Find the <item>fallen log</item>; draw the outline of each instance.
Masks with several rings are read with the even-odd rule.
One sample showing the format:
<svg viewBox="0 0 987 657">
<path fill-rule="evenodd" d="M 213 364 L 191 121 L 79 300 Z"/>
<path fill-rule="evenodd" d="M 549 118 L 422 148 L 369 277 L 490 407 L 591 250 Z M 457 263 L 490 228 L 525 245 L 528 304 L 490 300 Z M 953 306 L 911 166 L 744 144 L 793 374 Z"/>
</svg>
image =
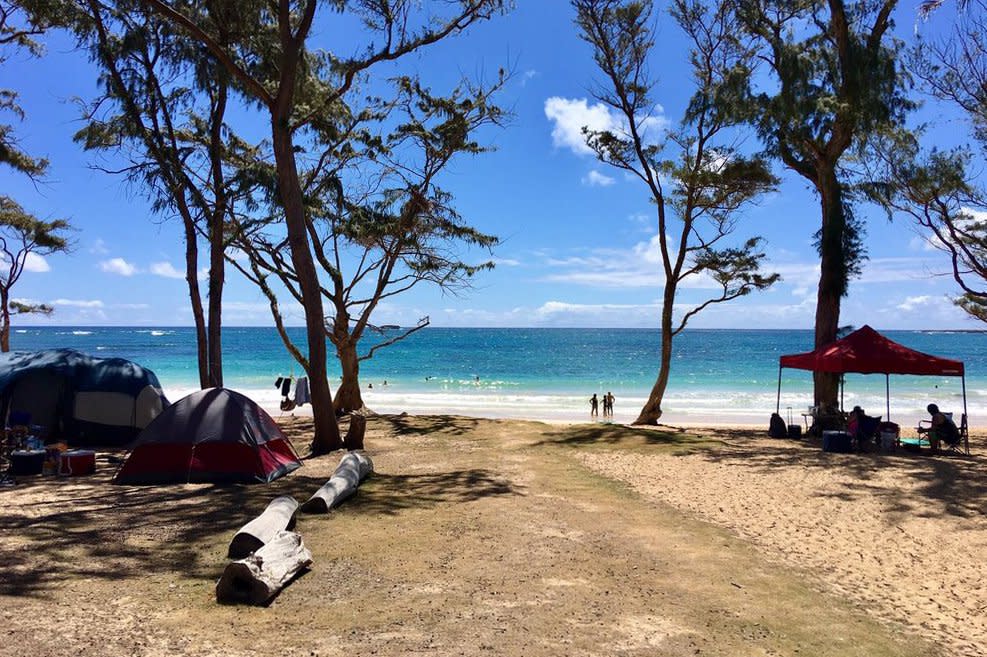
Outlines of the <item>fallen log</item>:
<svg viewBox="0 0 987 657">
<path fill-rule="evenodd" d="M 299 534 L 287 531 L 279 531 L 268 543 L 246 558 L 229 563 L 216 586 L 216 601 L 225 604 L 240 604 L 263 605 L 286 586 L 299 572 L 311 565 L 312 559 L 310 551 L 305 547 Z"/>
<path fill-rule="evenodd" d="M 314 495 L 301 506 L 301 511 L 307 513 L 325 513 L 337 506 L 344 500 L 354 494 L 361 481 L 374 470 L 371 459 L 367 455 L 356 452 L 350 452 L 343 456 L 332 476 Z"/>
<path fill-rule="evenodd" d="M 241 559 L 256 551 L 271 540 L 280 531 L 293 529 L 299 504 L 292 496 L 280 496 L 270 502 L 265 511 L 242 527 L 234 536 L 229 546 L 228 557 L 232 559 Z"/>
</svg>

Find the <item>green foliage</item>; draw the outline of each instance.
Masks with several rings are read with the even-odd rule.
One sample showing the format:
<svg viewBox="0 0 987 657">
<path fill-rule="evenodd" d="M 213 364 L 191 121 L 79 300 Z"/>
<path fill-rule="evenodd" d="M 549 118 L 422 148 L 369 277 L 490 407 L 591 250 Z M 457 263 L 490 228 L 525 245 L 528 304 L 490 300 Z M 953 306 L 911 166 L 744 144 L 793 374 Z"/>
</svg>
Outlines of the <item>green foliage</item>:
<svg viewBox="0 0 987 657">
<path fill-rule="evenodd" d="M 779 279 L 776 274 L 762 275 L 759 270 L 764 254 L 758 251 L 760 238 L 751 238 L 736 246 L 723 246 L 735 229 L 738 213 L 760 196 L 776 188 L 778 182 L 765 158 L 746 154 L 733 144 L 731 131 L 740 121 L 736 109 L 738 98 L 745 92 L 750 52 L 734 37 L 735 17 L 727 3 L 712 5 L 692 0 L 678 0 L 669 11 L 693 44 L 690 54 L 694 91 L 680 126 L 663 133 L 657 129 L 651 100 L 656 83 L 647 73 L 654 46 L 652 3 L 638 0 L 572 0 L 582 38 L 593 46 L 594 59 L 607 83 L 595 90 L 596 97 L 622 120 L 621 130 L 593 131 L 584 129 L 587 143 L 601 161 L 631 173 L 644 182 L 657 209 L 666 290 L 674 291 L 685 277 L 708 274 L 722 286 L 719 295 L 682 314 L 675 327 L 667 326 L 674 334 L 681 330 L 692 316 L 710 304 L 724 302 L 767 287 Z M 674 229 L 673 216 L 682 226 Z"/>
<path fill-rule="evenodd" d="M 972 156 L 968 149 L 921 152 L 917 136 L 905 133 L 886 135 L 877 152 L 879 157 L 872 171 L 873 182 L 867 187 L 867 192 L 890 209 L 908 215 L 926 234 L 931 245 L 947 253 L 950 259 L 952 276 L 962 293 L 954 302 L 971 316 L 981 321 L 987 320 L 987 200 L 987 194 L 973 183 L 969 172 Z"/>
<path fill-rule="evenodd" d="M 12 300 L 8 304 L 11 314 L 39 314 L 49 316 L 54 312 L 53 306 L 41 303 L 37 304 L 29 304 L 18 301 Z"/>
<path fill-rule="evenodd" d="M 42 256 L 69 251 L 70 245 L 67 234 L 71 229 L 69 222 L 59 219 L 49 221 L 41 220 L 27 212 L 16 202 L 7 196 L 0 196 L 0 298 L 6 302 L 0 312 L 0 343 L 6 344 L 10 313 L 36 313 L 51 314 L 53 308 L 45 304 L 29 304 L 10 300 L 10 292 L 23 273 L 28 258 L 31 254 Z"/>
<path fill-rule="evenodd" d="M 914 104 L 906 94 L 909 80 L 900 63 L 902 44 L 888 36 L 893 25 L 890 16 L 895 0 L 822 3 L 810 0 L 735 0 L 744 33 L 754 39 L 759 50 L 758 59 L 766 65 L 771 79 L 758 85 L 750 75 L 747 90 L 736 90 L 734 111 L 755 125 L 768 153 L 811 182 L 824 199 L 825 211 L 816 240 L 823 261 L 834 265 L 823 273 L 823 282 L 836 295 L 845 296 L 850 278 L 860 273 L 865 256 L 862 224 L 854 218 L 852 207 L 854 181 L 840 162 L 847 151 L 863 152 L 874 135 L 903 124 Z"/>
</svg>

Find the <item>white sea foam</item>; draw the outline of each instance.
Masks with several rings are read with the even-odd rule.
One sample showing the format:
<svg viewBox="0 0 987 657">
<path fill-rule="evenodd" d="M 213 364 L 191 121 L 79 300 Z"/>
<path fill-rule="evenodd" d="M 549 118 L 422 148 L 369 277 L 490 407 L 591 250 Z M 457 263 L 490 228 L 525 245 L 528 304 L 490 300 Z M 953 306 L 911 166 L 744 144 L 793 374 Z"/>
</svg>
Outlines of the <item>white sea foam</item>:
<svg viewBox="0 0 987 657">
<path fill-rule="evenodd" d="M 525 393 L 486 390 L 454 391 L 427 391 L 403 389 L 399 384 L 363 391 L 363 399 L 368 407 L 377 413 L 450 414 L 499 419 L 536 420 L 554 422 L 576 422 L 591 421 L 588 395 L 541 393 Z M 713 391 L 707 395 L 671 391 L 663 401 L 663 423 L 674 425 L 767 425 L 770 414 L 775 411 L 776 395 Z M 925 408 L 928 401 L 925 397 L 892 395 L 890 417 L 907 431 L 927 416 Z M 622 394 L 617 397 L 613 422 L 630 424 L 636 417 L 647 398 L 642 394 Z M 279 407 L 281 392 L 272 388 L 243 388 L 238 390 L 258 403 L 275 417 L 283 414 Z M 845 408 L 860 404 L 872 415 L 886 415 L 885 397 L 845 395 Z M 981 398 L 968 405 L 972 427 L 987 423 L 987 403 Z M 791 405 L 792 423 L 803 423 L 809 400 L 796 406 L 783 400 L 779 411 L 787 419 Z M 192 388 L 170 388 L 165 391 L 169 399 L 174 401 L 196 390 Z M 946 398 L 949 404 L 939 403 L 957 414 L 962 413 L 962 399 Z M 306 405 L 291 411 L 296 415 L 311 414 L 311 406 Z"/>
</svg>

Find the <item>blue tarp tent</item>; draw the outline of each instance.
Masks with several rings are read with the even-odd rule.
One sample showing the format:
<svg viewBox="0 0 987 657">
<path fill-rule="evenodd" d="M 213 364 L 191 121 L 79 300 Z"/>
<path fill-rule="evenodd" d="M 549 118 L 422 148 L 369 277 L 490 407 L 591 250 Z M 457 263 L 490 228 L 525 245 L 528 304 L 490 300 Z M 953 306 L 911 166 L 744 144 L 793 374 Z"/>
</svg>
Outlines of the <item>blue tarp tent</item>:
<svg viewBox="0 0 987 657">
<path fill-rule="evenodd" d="M 30 416 L 29 424 L 41 426 L 46 436 L 65 440 L 72 446 L 122 446 L 130 443 L 141 430 L 168 405 L 157 378 L 153 372 L 130 361 L 118 358 L 96 358 L 71 349 L 59 349 L 34 352 L 12 352 L 0 355 L 0 405 L 6 422 L 11 415 Z"/>
</svg>

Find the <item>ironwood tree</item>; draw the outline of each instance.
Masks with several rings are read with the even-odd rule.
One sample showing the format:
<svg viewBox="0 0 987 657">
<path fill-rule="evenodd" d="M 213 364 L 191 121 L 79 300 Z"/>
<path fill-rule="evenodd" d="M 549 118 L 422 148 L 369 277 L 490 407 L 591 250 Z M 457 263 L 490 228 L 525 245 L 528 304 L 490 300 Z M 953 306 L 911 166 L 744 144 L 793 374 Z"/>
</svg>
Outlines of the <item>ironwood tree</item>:
<svg viewBox="0 0 987 657">
<path fill-rule="evenodd" d="M 498 239 L 466 224 L 453 207 L 453 196 L 439 186 L 440 175 L 457 156 L 482 154 L 486 149 L 474 137 L 482 127 L 501 124 L 506 113 L 490 100 L 506 79 L 503 75 L 490 87 L 464 82 L 446 97 L 433 93 L 413 77 L 394 78 L 394 91 L 388 99 L 358 111 L 336 112 L 336 116 L 350 118 L 326 133 L 325 147 L 331 134 L 351 145 L 336 167 L 317 174 L 304 171 L 305 191 L 311 210 L 313 252 L 325 282 L 321 292 L 332 313 L 325 330 L 340 362 L 342 378 L 333 401 L 337 415 L 364 408 L 359 378 L 360 362 L 429 325 L 428 317 L 421 318 L 415 325 L 385 332 L 373 323 L 373 315 L 381 303 L 425 283 L 455 294 L 469 287 L 474 275 L 493 266 L 489 261 L 468 263 L 458 254 L 464 250 L 493 248 Z M 236 243 L 249 257 L 249 265 L 233 261 L 269 298 L 275 322 L 291 353 L 301 353 L 288 337 L 270 278 L 279 282 L 298 301 L 302 300 L 295 272 L 283 253 L 283 237 L 277 230 L 281 222 L 241 221 Z M 383 334 L 361 352 L 360 345 L 369 330 Z"/>
<path fill-rule="evenodd" d="M 112 172 L 124 176 L 152 201 L 152 210 L 165 217 L 177 216 L 182 221 L 185 245 L 185 276 L 195 328 L 200 387 L 222 387 L 222 301 L 225 278 L 226 221 L 234 214 L 237 204 L 249 204 L 251 188 L 240 175 L 236 165 L 254 159 L 255 149 L 236 137 L 227 124 L 226 115 L 232 91 L 228 72 L 140 3 L 116 2 L 112 6 L 93 0 L 83 0 L 76 5 L 78 14 L 70 25 L 100 70 L 103 93 L 86 108 L 86 125 L 75 138 L 89 150 L 114 156 Z M 212 26 L 222 39 L 229 6 L 210 7 L 199 20 Z M 199 240 L 205 238 L 208 250 L 207 299 L 204 303 L 199 281 Z"/>
<path fill-rule="evenodd" d="M 312 222 L 299 171 L 308 168 L 298 161 L 308 156 L 304 146 L 310 129 L 334 111 L 362 76 L 382 62 L 393 62 L 459 32 L 505 8 L 505 0 L 456 0 L 425 8 L 412 1 L 365 2 L 361 0 L 338 0 L 328 3 L 311 0 L 278 0 L 274 3 L 243 0 L 235 3 L 221 34 L 215 25 L 202 21 L 198 3 L 141 0 L 145 5 L 206 50 L 229 74 L 239 92 L 266 112 L 270 127 L 279 202 L 283 214 L 287 245 L 304 313 L 307 341 L 306 370 L 309 377 L 315 429 L 311 451 L 322 453 L 342 446 L 327 375 L 326 315 L 310 232 Z M 327 23 L 345 18 L 362 24 L 367 39 L 363 47 L 352 47 L 353 56 L 342 55 L 343 49 L 322 42 L 317 50 L 310 46 L 313 28 L 319 18 Z M 332 166 L 335 154 L 329 150 L 308 154 Z"/>
<path fill-rule="evenodd" d="M 737 118 L 725 108 L 737 103 L 752 55 L 744 42 L 735 38 L 738 24 L 729 4 L 682 0 L 672 3 L 671 14 L 690 40 L 692 77 L 695 89 L 680 126 L 664 135 L 654 135 L 654 93 L 658 84 L 649 74 L 649 63 L 655 55 L 652 2 L 624 0 L 572 0 L 581 37 L 593 47 L 594 59 L 604 79 L 593 95 L 623 121 L 622 131 L 584 131 L 588 145 L 602 162 L 623 171 L 642 183 L 656 209 L 663 282 L 660 322 L 660 360 L 657 380 L 634 424 L 656 424 L 662 415 L 661 405 L 671 372 L 674 339 L 695 315 L 714 304 L 725 303 L 774 284 L 780 276 L 760 271 L 763 255 L 759 236 L 736 241 L 734 234 L 739 212 L 778 183 L 764 159 L 746 154 L 738 147 Z M 676 301 L 680 285 L 689 277 L 707 277 L 717 293 L 686 310 L 677 312 Z"/>
<path fill-rule="evenodd" d="M 891 37 L 892 15 L 898 0 L 844 2 L 840 0 L 734 0 L 741 33 L 754 39 L 761 77 L 748 77 L 748 86 L 737 109 L 755 126 L 768 154 L 809 182 L 819 198 L 821 220 L 815 238 L 821 264 L 814 323 L 814 341 L 816 348 L 837 339 L 842 299 L 847 293 L 850 279 L 859 274 L 866 255 L 863 241 L 864 223 L 853 213 L 857 181 L 844 165 L 847 154 L 863 151 L 874 135 L 899 129 L 913 104 L 906 95 L 905 81 L 901 68 L 901 43 Z M 815 404 L 830 405 L 837 403 L 838 375 L 817 372 L 813 374 Z"/>
<path fill-rule="evenodd" d="M 18 204 L 7 196 L 0 196 L 0 352 L 10 351 L 10 336 L 11 314 L 31 313 L 50 314 L 54 311 L 51 305 L 14 300 L 10 297 L 11 290 L 24 272 L 29 259 L 33 256 L 43 257 L 54 253 L 67 251 L 69 247 L 68 233 L 70 226 L 66 220 L 56 219 L 49 221 L 41 220 L 27 212 Z"/>
<path fill-rule="evenodd" d="M 987 152 L 987 2 L 972 0 L 958 16 L 948 32 L 942 36 L 919 40 L 909 59 L 909 69 L 928 93 L 947 106 L 957 109 L 967 117 L 973 139 L 969 145 L 950 150 L 922 149 L 922 133 L 893 132 L 882 139 L 874 162 L 882 166 L 873 175 L 875 182 L 870 191 L 882 203 L 891 209 L 910 217 L 922 230 L 931 245 L 949 255 L 951 275 L 962 293 L 953 301 L 973 318 L 987 323 L 987 190 L 977 181 L 972 164 L 978 147 L 981 159 Z"/>
<path fill-rule="evenodd" d="M 29 213 L 16 201 L 7 195 L 0 194 L 0 351 L 9 352 L 11 315 L 31 313 L 51 314 L 54 308 L 48 304 L 11 300 L 11 290 L 24 272 L 32 255 L 40 257 L 69 250 L 68 231 L 72 228 L 67 220 L 59 219 L 45 221 Z M 27 3 L 45 9 L 36 11 L 19 3 L 0 0 L 0 68 L 7 66 L 10 56 L 16 52 L 25 52 L 36 57 L 43 53 L 43 45 L 36 39 L 52 26 L 47 3 Z M 0 164 L 34 180 L 40 180 L 48 169 L 47 159 L 33 156 L 20 148 L 11 124 L 0 124 Z M 17 94 L 14 90 L 0 89 L 0 112 L 23 120 L 26 116 L 17 102 Z"/>
</svg>

